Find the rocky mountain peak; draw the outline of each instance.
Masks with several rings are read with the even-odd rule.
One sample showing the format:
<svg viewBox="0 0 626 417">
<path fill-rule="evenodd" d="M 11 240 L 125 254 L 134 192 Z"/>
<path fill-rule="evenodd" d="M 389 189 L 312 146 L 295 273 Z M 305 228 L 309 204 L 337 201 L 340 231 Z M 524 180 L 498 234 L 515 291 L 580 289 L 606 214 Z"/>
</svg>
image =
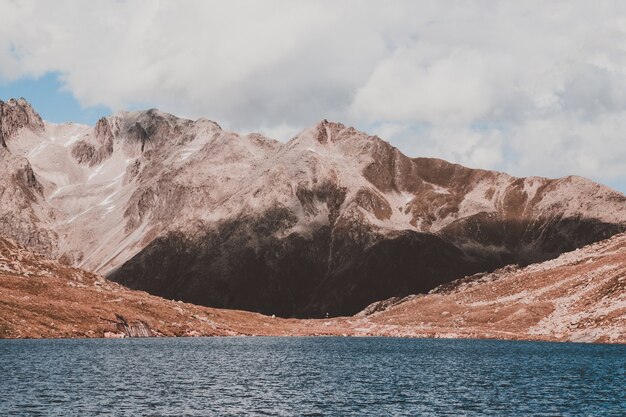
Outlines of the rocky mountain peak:
<svg viewBox="0 0 626 417">
<path fill-rule="evenodd" d="M 22 128 L 27 127 L 34 131 L 44 131 L 44 123 L 40 116 L 24 98 L 15 99 L 11 98 L 6 102 L 0 101 L 0 146 L 7 148 L 6 142 L 10 139 Z"/>
<path fill-rule="evenodd" d="M 325 119 L 324 119 L 315 125 L 316 134 L 316 138 L 319 143 L 324 144 L 331 142 L 337 138 L 337 134 L 341 131 L 345 129 L 345 125 L 335 122 L 331 122 Z"/>
<path fill-rule="evenodd" d="M 363 158 L 378 159 L 381 153 L 393 152 L 395 148 L 388 143 L 376 136 L 372 136 L 353 127 L 325 119 L 300 132 L 287 143 L 283 151 L 289 153 L 310 153 L 326 156 L 332 155 L 336 158 L 344 157 L 350 159 L 357 165 L 361 165 Z"/>
</svg>

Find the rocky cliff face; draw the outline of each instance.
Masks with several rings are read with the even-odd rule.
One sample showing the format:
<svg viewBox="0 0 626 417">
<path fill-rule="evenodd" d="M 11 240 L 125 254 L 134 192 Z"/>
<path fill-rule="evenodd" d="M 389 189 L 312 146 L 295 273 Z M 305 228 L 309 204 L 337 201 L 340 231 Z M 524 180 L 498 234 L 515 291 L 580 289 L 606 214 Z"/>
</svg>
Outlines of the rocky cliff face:
<svg viewBox="0 0 626 417">
<path fill-rule="evenodd" d="M 6 147 L 6 141 L 17 134 L 18 131 L 26 127 L 38 131 L 44 131 L 44 126 L 43 121 L 39 115 L 25 99 L 21 98 L 17 100 L 11 99 L 7 102 L 0 101 L 0 146 Z"/>
<path fill-rule="evenodd" d="M 43 187 L 36 176 L 28 159 L 22 156 L 11 153 L 7 148 L 7 141 L 16 140 L 17 135 L 26 130 L 35 134 L 44 134 L 44 123 L 40 117 L 24 99 L 16 100 L 12 99 L 7 102 L 0 102 L 0 235 L 10 236 L 18 241 L 31 247 L 49 256 L 55 256 L 57 244 L 57 235 L 50 226 L 53 210 L 44 202 Z"/>
<path fill-rule="evenodd" d="M 28 159 L 41 192 L 27 203 L 34 209 L 30 227 L 53 234 L 50 245 L 64 262 L 104 274 L 123 284 L 163 296 L 212 306 L 245 309 L 287 316 L 317 316 L 355 313 L 374 300 L 426 291 L 464 275 L 493 269 L 511 263 L 526 264 L 547 259 L 626 229 L 626 196 L 582 178 L 516 178 L 502 173 L 471 169 L 436 159 L 409 158 L 385 141 L 337 123 L 322 121 L 283 144 L 257 134 L 237 135 L 206 119 L 191 121 L 153 110 L 143 112 L 121 113 L 100 120 L 95 127 L 45 124 L 45 130 L 24 126 L 6 142 L 6 154 Z M 8 227 L 6 234 L 16 236 Z"/>
<path fill-rule="evenodd" d="M 29 162 L 24 158 L 12 156 L 6 149 L 0 148 L 0 188 L 0 234 L 10 236 L 20 242 L 27 245 L 48 256 L 54 257 L 57 253 L 58 237 L 55 231 L 50 227 L 55 213 L 45 202 L 43 196 L 43 186 L 39 183 Z"/>
</svg>

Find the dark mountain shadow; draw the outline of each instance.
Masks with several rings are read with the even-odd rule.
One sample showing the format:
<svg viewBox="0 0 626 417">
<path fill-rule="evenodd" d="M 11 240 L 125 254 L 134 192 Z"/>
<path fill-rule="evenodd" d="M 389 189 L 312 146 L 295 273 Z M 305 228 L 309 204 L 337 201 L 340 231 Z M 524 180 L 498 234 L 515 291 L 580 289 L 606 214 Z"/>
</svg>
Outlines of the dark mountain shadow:
<svg viewBox="0 0 626 417">
<path fill-rule="evenodd" d="M 242 218 L 199 231 L 192 237 L 178 233 L 170 233 L 157 239 L 108 277 L 133 289 L 140 289 L 159 296 L 212 307 L 247 310 L 287 317 L 322 317 L 354 314 L 373 302 L 386 298 L 426 292 L 440 285 L 476 272 L 488 272 L 508 264 L 524 265 L 552 258 L 560 254 L 624 231 L 626 227 L 583 219 L 539 219 L 529 222 L 502 220 L 486 215 L 477 215 L 449 225 L 438 235 L 405 231 L 386 237 L 366 228 L 357 230 L 350 226 L 320 227 L 308 237 L 293 233 L 281 238 L 298 220 L 288 209 L 276 208 L 257 218 Z"/>
</svg>

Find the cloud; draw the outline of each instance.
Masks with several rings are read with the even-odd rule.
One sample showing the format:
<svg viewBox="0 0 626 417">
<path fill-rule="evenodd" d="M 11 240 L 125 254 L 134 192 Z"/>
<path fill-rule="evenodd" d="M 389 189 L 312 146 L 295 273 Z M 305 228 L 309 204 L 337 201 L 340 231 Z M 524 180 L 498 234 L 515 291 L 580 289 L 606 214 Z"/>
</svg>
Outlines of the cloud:
<svg viewBox="0 0 626 417">
<path fill-rule="evenodd" d="M 546 120 L 529 120 L 507 138 L 507 143 L 516 158 L 508 161 L 507 170 L 515 172 L 534 172 L 539 175 L 556 176 L 567 174 L 575 174 L 600 179 L 623 179 L 626 174 L 626 141 L 624 137 L 626 130 L 626 111 L 604 114 L 592 120 L 587 120 L 575 114 L 566 114 Z"/>
<path fill-rule="evenodd" d="M 374 119 L 427 122 L 445 125 L 463 125 L 486 116 L 492 110 L 494 97 L 493 84 L 487 77 L 490 71 L 484 58 L 479 51 L 460 48 L 451 50 L 419 42 L 410 48 L 400 48 L 389 58 L 379 64 L 363 87 L 359 88 L 352 106 L 352 111 L 358 116 Z"/>
<path fill-rule="evenodd" d="M 502 132 L 496 130 L 484 131 L 478 131 L 474 129 L 462 127 L 449 127 L 417 126 L 410 124 L 401 124 L 388 123 L 372 127 L 372 132 L 381 137 L 395 137 L 394 144 L 408 154 L 415 156 L 437 157 L 474 167 L 487 167 L 503 169 L 504 159 L 504 147 L 505 141 Z"/>
<path fill-rule="evenodd" d="M 250 127 L 285 123 L 300 124 L 323 118 L 325 114 L 338 116 L 349 103 L 354 90 L 367 78 L 372 67 L 389 51 L 384 38 L 401 16 L 397 7 L 358 8 L 354 1 L 331 6 L 324 2 L 256 1 L 214 2 L 210 1 L 128 1 L 66 2 L 12 2 L 4 0 L 0 4 L 3 11 L 0 18 L 0 75 L 5 79 L 56 71 L 64 74 L 65 85 L 85 105 L 101 104 L 121 110 L 135 103 L 153 103 L 164 109 L 216 118 L 226 124 Z"/>
<path fill-rule="evenodd" d="M 263 132 L 283 140 L 321 118 L 335 119 L 381 135 L 411 155 L 437 156 L 473 166 L 506 170 L 518 175 L 549 175 L 580 174 L 626 186 L 626 147 L 624 119 L 626 107 L 626 6 L 608 1 L 517 2 L 495 1 L 397 1 L 385 3 L 370 1 L 186 1 L 23 1 L 0 0 L 0 78 L 7 80 L 41 76 L 52 71 L 60 73 L 65 87 L 85 106 L 102 105 L 118 110 L 139 106 L 156 108 L 193 117 L 207 116 L 232 129 Z"/>
</svg>

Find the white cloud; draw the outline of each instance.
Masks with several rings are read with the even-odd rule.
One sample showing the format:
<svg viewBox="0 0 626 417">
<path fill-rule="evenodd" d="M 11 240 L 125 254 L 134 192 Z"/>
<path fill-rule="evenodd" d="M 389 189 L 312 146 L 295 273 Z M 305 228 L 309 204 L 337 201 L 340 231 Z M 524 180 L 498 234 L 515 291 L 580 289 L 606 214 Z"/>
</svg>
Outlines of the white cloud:
<svg viewBox="0 0 626 417">
<path fill-rule="evenodd" d="M 574 174 L 601 179 L 623 179 L 626 174 L 626 141 L 624 135 L 626 131 L 626 110 L 599 116 L 593 120 L 586 120 L 576 115 L 566 114 L 546 120 L 529 120 L 516 131 L 511 133 L 507 139 L 508 143 L 516 158 L 509 161 L 505 168 L 515 172 L 534 172 L 541 175 L 556 176 L 567 174 Z"/>
<path fill-rule="evenodd" d="M 357 116 L 373 119 L 426 122 L 443 125 L 464 125 L 487 116 L 493 111 L 497 104 L 496 99 L 497 80 L 489 77 L 495 73 L 510 71 L 494 59 L 487 59 L 481 51 L 460 47 L 444 47 L 418 42 L 410 48 L 400 48 L 388 59 L 380 63 L 364 86 L 360 87 L 352 104 L 352 112 Z"/>
<path fill-rule="evenodd" d="M 207 116 L 232 129 L 263 132 L 282 139 L 322 118 L 336 119 L 383 136 L 411 155 L 437 156 L 478 167 L 504 169 L 518 175 L 538 174 L 556 176 L 575 173 L 626 186 L 626 125 L 626 5 L 605 1 L 530 2 L 470 1 L 456 2 L 294 1 L 56 1 L 0 0 L 0 78 L 11 79 L 60 71 L 66 87 L 84 105 L 102 104 L 117 109 L 143 105 L 193 117 Z"/>
<path fill-rule="evenodd" d="M 496 130 L 484 131 L 461 127 L 452 127 L 414 126 L 410 124 L 385 124 L 371 128 L 373 132 L 381 137 L 395 137 L 394 144 L 408 154 L 414 156 L 437 157 L 474 167 L 502 168 L 504 161 L 503 153 L 505 140 L 501 132 Z"/>
<path fill-rule="evenodd" d="M 68 89 L 85 105 L 103 104 L 116 109 L 123 109 L 134 103 L 148 103 L 167 110 L 216 118 L 226 124 L 249 127 L 284 123 L 301 124 L 340 113 L 342 108 L 348 105 L 353 91 L 368 77 L 372 67 L 389 51 L 384 38 L 401 16 L 397 7 L 360 9 L 353 3 L 330 5 L 322 2 L 258 1 L 217 2 L 213 1 L 158 1 L 37 2 L 0 0 L 0 76 L 7 78 L 42 74 L 49 70 L 62 72 Z"/>
</svg>

